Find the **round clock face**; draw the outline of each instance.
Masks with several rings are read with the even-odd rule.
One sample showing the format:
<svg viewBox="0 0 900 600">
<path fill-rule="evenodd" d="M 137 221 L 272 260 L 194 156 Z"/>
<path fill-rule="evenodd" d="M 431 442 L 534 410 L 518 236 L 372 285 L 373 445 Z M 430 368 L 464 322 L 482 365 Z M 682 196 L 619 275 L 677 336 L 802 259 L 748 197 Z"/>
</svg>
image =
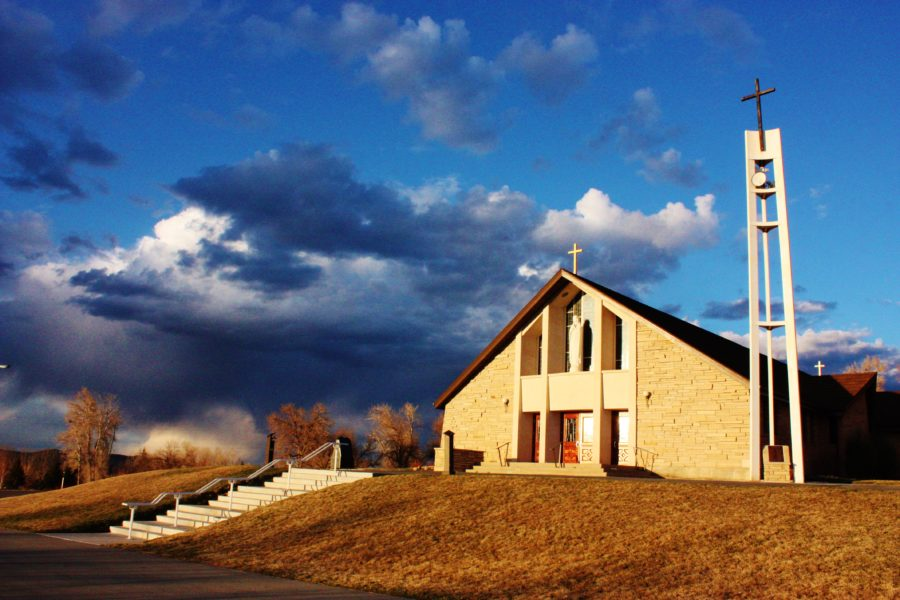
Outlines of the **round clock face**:
<svg viewBox="0 0 900 600">
<path fill-rule="evenodd" d="M 756 187 L 761 187 L 765 185 L 767 181 L 766 175 L 763 171 L 758 171 L 751 176 L 751 183 Z"/>
</svg>

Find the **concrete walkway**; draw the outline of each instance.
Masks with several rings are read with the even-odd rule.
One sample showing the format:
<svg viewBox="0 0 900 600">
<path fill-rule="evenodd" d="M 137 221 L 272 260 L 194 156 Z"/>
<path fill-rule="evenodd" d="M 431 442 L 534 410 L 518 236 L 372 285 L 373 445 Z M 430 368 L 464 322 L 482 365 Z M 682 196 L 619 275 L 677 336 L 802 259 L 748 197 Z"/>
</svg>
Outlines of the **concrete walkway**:
<svg viewBox="0 0 900 600">
<path fill-rule="evenodd" d="M 392 597 L 253 574 L 97 545 L 97 543 L 109 543 L 103 534 L 61 534 L 43 535 L 0 529 L 0 598 L 5 599 L 139 599 L 151 598 L 155 600 L 193 598 L 203 599 L 262 598 L 347 599 L 374 600 Z"/>
</svg>

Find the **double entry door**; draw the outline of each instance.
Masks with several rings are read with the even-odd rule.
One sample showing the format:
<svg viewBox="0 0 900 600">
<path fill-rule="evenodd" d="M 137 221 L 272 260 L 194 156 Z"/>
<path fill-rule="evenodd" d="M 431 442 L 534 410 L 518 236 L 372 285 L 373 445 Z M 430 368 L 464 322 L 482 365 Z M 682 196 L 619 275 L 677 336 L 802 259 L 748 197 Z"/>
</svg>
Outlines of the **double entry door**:
<svg viewBox="0 0 900 600">
<path fill-rule="evenodd" d="M 593 412 L 581 412 L 579 413 L 564 413 L 562 417 L 562 462 L 570 464 L 593 461 L 593 438 Z"/>
</svg>

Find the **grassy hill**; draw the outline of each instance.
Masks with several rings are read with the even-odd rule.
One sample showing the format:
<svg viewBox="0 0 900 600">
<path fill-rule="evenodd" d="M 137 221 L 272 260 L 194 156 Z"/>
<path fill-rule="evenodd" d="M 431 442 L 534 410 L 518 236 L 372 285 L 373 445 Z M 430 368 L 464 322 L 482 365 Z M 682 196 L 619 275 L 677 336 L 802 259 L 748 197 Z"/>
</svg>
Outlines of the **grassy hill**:
<svg viewBox="0 0 900 600">
<path fill-rule="evenodd" d="M 412 475 L 377 478 L 296 497 L 201 531 L 143 544 L 140 550 L 277 576 L 414 597 L 505 598 L 589 598 L 609 594 L 618 597 L 897 597 L 900 592 L 900 527 L 900 491 L 862 486 L 794 486 L 655 481 L 473 476 L 450 477 Z"/>
<path fill-rule="evenodd" d="M 109 525 L 128 517 L 128 509 L 122 506 L 122 502 L 131 500 L 148 501 L 163 491 L 179 491 L 196 489 L 214 478 L 248 474 L 255 469 L 251 465 L 221 467 L 202 467 L 152 471 L 112 477 L 99 481 L 63 489 L 0 499 L 0 527 L 40 532 L 105 531 Z M 167 505 L 163 504 L 149 514 L 154 514 Z"/>
</svg>

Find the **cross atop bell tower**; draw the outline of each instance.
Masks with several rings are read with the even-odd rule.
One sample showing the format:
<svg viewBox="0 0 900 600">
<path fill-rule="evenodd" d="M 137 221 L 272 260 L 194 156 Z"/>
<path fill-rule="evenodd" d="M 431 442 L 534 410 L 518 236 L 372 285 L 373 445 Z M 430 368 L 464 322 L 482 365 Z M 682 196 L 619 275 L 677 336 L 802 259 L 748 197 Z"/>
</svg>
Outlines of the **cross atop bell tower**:
<svg viewBox="0 0 900 600">
<path fill-rule="evenodd" d="M 766 90 L 760 91 L 759 79 L 755 78 L 755 93 L 740 98 L 742 102 L 755 98 L 756 100 L 758 127 L 760 146 L 761 150 L 765 151 L 766 149 L 762 117 L 761 98 L 762 96 L 776 91 L 774 87 Z"/>
<path fill-rule="evenodd" d="M 786 191 L 780 129 L 763 131 L 760 99 L 763 95 L 775 92 L 775 87 L 761 91 L 756 78 L 756 91 L 740 100 L 756 99 L 758 132 L 745 131 L 749 291 L 750 399 L 750 473 L 752 479 L 760 479 L 761 447 L 761 425 L 760 336 L 764 335 L 766 342 L 766 389 L 768 416 L 768 446 L 785 444 L 788 440 L 776 440 L 775 385 L 773 347 L 773 330 L 784 330 L 790 424 L 790 455 L 794 463 L 794 482 L 804 483 L 804 457 L 802 436 L 797 343 Z M 777 235 L 777 251 L 780 259 L 781 290 L 775 290 L 775 297 L 782 297 L 783 311 L 780 320 L 773 312 L 773 295 L 769 240 L 770 234 Z M 760 299 L 760 279 L 763 283 L 764 296 Z"/>
</svg>

